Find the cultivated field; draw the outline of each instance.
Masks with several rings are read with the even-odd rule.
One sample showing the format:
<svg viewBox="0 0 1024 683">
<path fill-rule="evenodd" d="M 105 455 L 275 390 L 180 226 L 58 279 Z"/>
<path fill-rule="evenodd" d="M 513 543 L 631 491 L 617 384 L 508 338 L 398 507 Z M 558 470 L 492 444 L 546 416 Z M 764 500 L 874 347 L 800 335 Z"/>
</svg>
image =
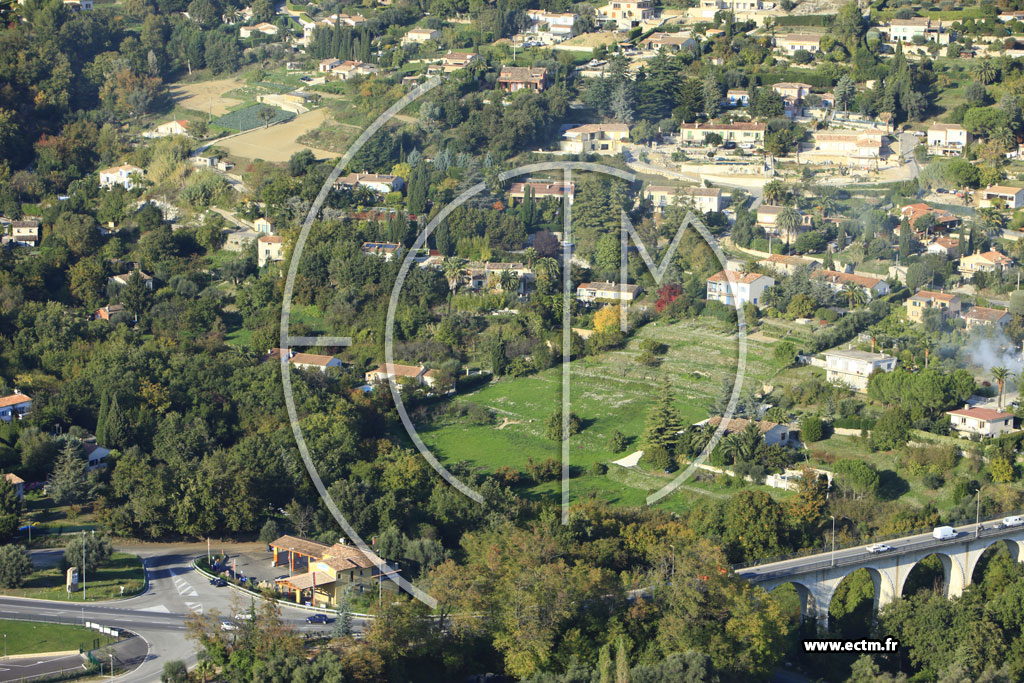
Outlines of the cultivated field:
<svg viewBox="0 0 1024 683">
<path fill-rule="evenodd" d="M 626 348 L 572 363 L 571 408 L 583 421 L 585 429 L 571 439 L 571 463 L 580 470 L 572 482 L 573 499 L 592 494 L 611 502 L 641 504 L 646 495 L 666 483 L 660 476 L 611 468 L 605 476 L 591 474 L 588 467 L 595 462 L 608 463 L 625 455 L 613 453 L 608 441 L 616 428 L 634 440 L 627 452 L 634 450 L 643 432 L 647 414 L 667 378 L 676 398 L 676 404 L 685 422 L 692 423 L 706 418 L 726 379 L 731 382 L 737 370 L 737 341 L 724 324 L 710 319 L 697 319 L 670 326 L 648 325 Z M 561 459 L 560 444 L 544 437 L 546 419 L 560 406 L 561 367 L 523 378 L 501 380 L 458 400 L 486 405 L 497 417 L 495 425 L 475 425 L 463 418 L 445 418 L 419 429 L 424 441 L 442 461 L 466 461 L 492 471 L 505 465 L 524 472 L 528 457 L 540 462 L 548 458 Z M 775 372 L 770 360 L 771 343 L 748 340 L 747 365 L 745 387 L 758 387 Z M 659 368 L 648 368 L 636 362 L 641 339 L 652 338 L 670 347 Z M 556 482 L 535 486 L 531 494 L 556 496 L 560 485 Z M 668 507 L 678 507 L 687 503 L 677 495 L 665 500 Z"/>
<path fill-rule="evenodd" d="M 229 97 L 224 97 L 224 93 L 234 90 L 244 84 L 242 80 L 235 78 L 222 79 L 188 84 L 177 84 L 169 87 L 168 92 L 177 105 L 190 110 L 207 113 L 211 113 L 215 116 L 226 114 L 232 107 L 242 103 L 242 100 Z"/>
<path fill-rule="evenodd" d="M 218 142 L 217 146 L 225 149 L 233 156 L 253 159 L 257 158 L 272 162 L 286 162 L 295 152 L 310 148 L 318 158 L 333 158 L 341 155 L 334 152 L 310 147 L 297 142 L 298 137 L 318 127 L 328 116 L 326 109 L 318 109 L 298 116 L 289 122 L 265 128 L 258 128 L 237 136 Z"/>
</svg>

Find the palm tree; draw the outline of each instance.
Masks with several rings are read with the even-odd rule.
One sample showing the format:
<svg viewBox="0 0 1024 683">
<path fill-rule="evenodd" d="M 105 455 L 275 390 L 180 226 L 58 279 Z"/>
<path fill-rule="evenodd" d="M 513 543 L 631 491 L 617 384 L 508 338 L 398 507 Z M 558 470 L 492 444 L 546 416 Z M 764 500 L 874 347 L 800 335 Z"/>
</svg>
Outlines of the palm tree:
<svg viewBox="0 0 1024 683">
<path fill-rule="evenodd" d="M 499 282 L 501 289 L 507 292 L 510 292 L 518 290 L 520 282 L 519 276 L 507 268 L 500 272 Z"/>
<path fill-rule="evenodd" d="M 448 309 L 450 313 L 451 301 L 457 289 L 462 282 L 466 272 L 465 266 L 466 260 L 459 257 L 449 257 L 444 260 L 442 264 L 442 270 L 448 283 L 450 292 Z"/>
<path fill-rule="evenodd" d="M 538 275 L 543 275 L 550 279 L 554 279 L 557 275 L 559 271 L 559 265 L 556 259 L 549 257 L 543 257 L 536 260 L 535 269 Z"/>
<path fill-rule="evenodd" d="M 761 441 L 761 434 L 757 422 L 749 421 L 743 430 L 729 435 L 722 441 L 723 454 L 731 456 L 734 463 L 747 462 L 753 461 Z"/>
<path fill-rule="evenodd" d="M 776 179 L 765 184 L 763 188 L 763 199 L 767 204 L 777 205 L 781 203 L 787 193 L 784 185 L 781 181 Z"/>
<path fill-rule="evenodd" d="M 789 245 L 793 237 L 798 233 L 801 222 L 801 216 L 799 212 L 792 207 L 784 207 L 778 215 L 776 219 L 776 226 L 781 234 L 785 234 L 787 246 Z"/>
<path fill-rule="evenodd" d="M 843 285 L 842 292 L 847 298 L 851 309 L 857 306 L 865 304 L 867 300 L 867 294 L 865 288 L 853 282 L 848 282 Z"/>
<path fill-rule="evenodd" d="M 974 74 L 983 85 L 987 85 L 995 81 L 997 73 L 996 69 L 990 60 L 987 59 L 974 63 L 972 70 Z"/>
<path fill-rule="evenodd" d="M 1005 367 L 1001 366 L 991 368 L 992 375 L 998 386 L 998 392 L 997 407 L 1001 408 L 1002 406 L 1003 393 L 1006 380 L 1009 378 L 1010 374 L 1009 370 Z"/>
<path fill-rule="evenodd" d="M 528 267 L 532 268 L 536 259 L 537 259 L 538 254 L 535 248 L 531 246 L 526 248 L 523 252 L 523 256 L 526 263 Z"/>
</svg>

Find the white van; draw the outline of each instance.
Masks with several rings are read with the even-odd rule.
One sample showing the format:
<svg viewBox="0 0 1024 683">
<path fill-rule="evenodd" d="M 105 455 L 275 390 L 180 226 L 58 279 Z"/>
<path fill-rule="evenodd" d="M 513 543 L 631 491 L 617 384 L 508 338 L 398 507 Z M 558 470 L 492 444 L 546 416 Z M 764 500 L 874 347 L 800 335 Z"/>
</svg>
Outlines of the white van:
<svg viewBox="0 0 1024 683">
<path fill-rule="evenodd" d="M 1024 517 L 1018 516 L 1010 516 L 1002 519 L 1001 525 L 1003 528 L 1010 527 L 1014 527 L 1024 525 Z"/>
<path fill-rule="evenodd" d="M 947 540 L 955 538 L 959 533 L 951 526 L 941 526 L 933 529 L 933 538 L 937 540 Z"/>
</svg>

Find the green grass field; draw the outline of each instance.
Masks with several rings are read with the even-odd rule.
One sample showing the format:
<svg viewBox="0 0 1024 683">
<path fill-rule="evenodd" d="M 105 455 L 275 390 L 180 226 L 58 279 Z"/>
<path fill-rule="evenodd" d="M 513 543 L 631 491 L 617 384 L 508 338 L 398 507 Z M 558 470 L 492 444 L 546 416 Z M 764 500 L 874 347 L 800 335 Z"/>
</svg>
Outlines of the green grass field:
<svg viewBox="0 0 1024 683">
<path fill-rule="evenodd" d="M 2 619 L 0 623 L 0 631 L 5 635 L 6 653 L 10 655 L 61 652 L 78 649 L 91 650 L 108 644 L 115 639 L 83 626 Z"/>
<path fill-rule="evenodd" d="M 608 463 L 626 455 L 613 453 L 608 442 L 616 429 L 633 439 L 627 453 L 635 449 L 644 429 L 647 414 L 667 379 L 676 398 L 676 405 L 685 423 L 704 420 L 727 379 L 731 382 L 737 370 L 737 340 L 723 323 L 703 318 L 670 326 L 651 324 L 640 331 L 625 348 L 571 363 L 571 409 L 584 421 L 584 429 L 570 440 L 570 457 L 575 469 L 570 494 L 575 499 L 592 496 L 622 504 L 642 504 L 646 495 L 669 481 L 671 477 L 612 468 L 604 475 L 593 475 L 588 468 L 595 462 Z M 490 471 L 505 466 L 524 471 L 528 460 L 561 459 L 560 444 L 544 437 L 546 419 L 560 407 L 562 368 L 557 367 L 529 377 L 499 380 L 476 392 L 456 399 L 486 406 L 497 416 L 494 425 L 474 425 L 462 418 L 445 418 L 419 428 L 422 439 L 442 461 L 466 461 Z M 771 343 L 749 340 L 744 387 L 760 387 L 776 370 L 769 359 Z M 659 368 L 648 368 L 637 363 L 640 341 L 650 337 L 670 347 Z M 561 484 L 550 481 L 527 490 L 526 496 L 558 498 Z M 695 496 L 675 495 L 664 500 L 667 508 L 685 507 Z M 716 487 L 710 484 L 694 484 L 697 493 L 715 494 Z"/>
<path fill-rule="evenodd" d="M 125 587 L 124 595 L 128 596 L 140 592 L 144 586 L 144 573 L 141 561 L 137 556 L 125 553 L 115 552 L 106 566 L 93 570 L 86 566 L 86 596 L 89 601 L 107 600 L 121 596 L 120 585 Z M 21 588 L 0 589 L 0 595 L 74 602 L 82 602 L 82 589 L 68 595 L 65 586 L 65 574 L 57 567 L 49 567 L 35 572 L 28 576 Z"/>
</svg>

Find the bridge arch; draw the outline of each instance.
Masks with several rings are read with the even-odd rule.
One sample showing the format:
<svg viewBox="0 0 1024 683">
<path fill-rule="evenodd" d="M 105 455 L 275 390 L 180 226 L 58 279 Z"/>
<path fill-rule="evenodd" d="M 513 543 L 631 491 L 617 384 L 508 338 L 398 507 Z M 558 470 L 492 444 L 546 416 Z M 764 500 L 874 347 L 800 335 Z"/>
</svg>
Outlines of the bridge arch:
<svg viewBox="0 0 1024 683">
<path fill-rule="evenodd" d="M 842 633 L 849 637 L 866 637 L 877 614 L 880 607 L 887 605 L 895 599 L 896 589 L 894 578 L 889 571 L 868 565 L 856 568 L 838 577 L 830 596 L 828 605 L 829 625 L 833 632 Z"/>
<path fill-rule="evenodd" d="M 799 581 L 795 580 L 780 583 L 772 587 L 769 592 L 773 592 L 778 589 L 786 587 L 791 587 L 796 593 L 798 597 L 800 606 L 800 613 L 803 619 L 815 618 L 819 618 L 818 603 L 811 588 Z"/>
<path fill-rule="evenodd" d="M 942 592 L 945 597 L 950 598 L 959 596 L 969 583 L 969 574 L 963 565 L 959 554 L 951 554 L 941 551 L 934 551 L 923 554 L 915 560 L 908 570 L 900 579 L 897 594 L 903 597 L 908 584 L 913 584 L 911 577 L 917 572 L 926 571 L 926 566 L 922 564 L 929 558 L 934 557 L 938 561 L 941 568 L 943 585 Z"/>
<path fill-rule="evenodd" d="M 981 580 L 983 576 L 976 576 L 977 571 L 983 557 L 990 551 L 995 551 L 1001 547 L 1005 548 L 1014 562 L 1018 562 L 1022 561 L 1021 542 L 1010 538 L 995 538 L 986 543 L 985 542 L 977 543 L 971 550 L 969 554 L 967 563 L 966 574 L 970 579 L 970 583 Z"/>
</svg>

